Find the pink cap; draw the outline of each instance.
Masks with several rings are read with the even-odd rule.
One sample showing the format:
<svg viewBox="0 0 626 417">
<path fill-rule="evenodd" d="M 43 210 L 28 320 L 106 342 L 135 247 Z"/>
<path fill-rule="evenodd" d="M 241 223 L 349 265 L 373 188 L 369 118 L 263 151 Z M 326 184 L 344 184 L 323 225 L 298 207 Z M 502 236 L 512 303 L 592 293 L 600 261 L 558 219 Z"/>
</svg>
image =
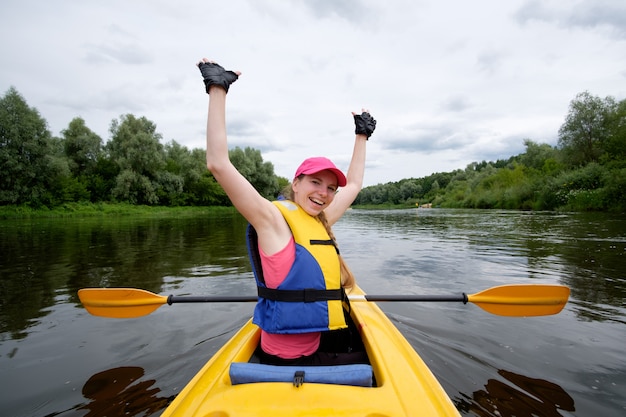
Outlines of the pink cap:
<svg viewBox="0 0 626 417">
<path fill-rule="evenodd" d="M 347 181 L 345 175 L 334 165 L 332 161 L 324 157 L 313 157 L 307 159 L 300 165 L 296 171 L 295 176 L 296 178 L 302 174 L 309 175 L 317 173 L 321 171 L 328 170 L 332 172 L 336 175 L 337 179 L 338 186 L 342 187 L 346 185 Z"/>
</svg>

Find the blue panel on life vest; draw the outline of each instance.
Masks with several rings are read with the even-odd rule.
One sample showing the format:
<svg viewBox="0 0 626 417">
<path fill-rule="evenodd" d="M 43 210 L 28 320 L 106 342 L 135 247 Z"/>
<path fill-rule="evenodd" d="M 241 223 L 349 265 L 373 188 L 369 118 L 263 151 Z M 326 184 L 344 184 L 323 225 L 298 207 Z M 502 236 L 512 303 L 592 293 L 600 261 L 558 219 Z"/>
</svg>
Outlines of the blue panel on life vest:
<svg viewBox="0 0 626 417">
<path fill-rule="evenodd" d="M 229 373 L 232 385 L 261 382 L 291 382 L 298 385 L 305 383 L 317 383 L 371 387 L 373 382 L 373 373 L 371 365 L 360 364 L 329 366 L 278 366 L 253 363 L 245 363 L 235 362 L 231 364 Z"/>
</svg>

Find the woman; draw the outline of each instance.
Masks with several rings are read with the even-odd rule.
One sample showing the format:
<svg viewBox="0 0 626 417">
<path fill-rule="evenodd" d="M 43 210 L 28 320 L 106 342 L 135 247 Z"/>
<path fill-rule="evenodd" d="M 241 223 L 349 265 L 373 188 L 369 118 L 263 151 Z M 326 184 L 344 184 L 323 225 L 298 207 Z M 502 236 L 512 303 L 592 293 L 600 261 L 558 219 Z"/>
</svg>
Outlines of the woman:
<svg viewBox="0 0 626 417">
<path fill-rule="evenodd" d="M 207 166 L 237 209 L 250 222 L 249 247 L 260 298 L 255 310 L 254 322 L 262 328 L 259 356 L 263 363 L 323 365 L 366 362 L 365 352 L 329 352 L 321 350 L 322 333 L 331 334 L 330 330 L 347 328 L 341 306 L 343 289 L 354 286 L 354 278 L 336 249 L 331 227 L 351 205 L 362 187 L 367 141 L 375 128 L 376 122 L 364 109 L 361 115 L 353 113 L 356 126 L 356 135 L 352 159 L 346 176 L 328 159 L 321 157 L 307 159 L 299 166 L 287 192 L 287 201 L 271 202 L 261 196 L 229 161 L 226 129 L 225 106 L 226 95 L 231 84 L 239 78 L 240 72 L 227 71 L 217 64 L 204 58 L 198 65 L 210 98 L 207 122 Z"/>
</svg>

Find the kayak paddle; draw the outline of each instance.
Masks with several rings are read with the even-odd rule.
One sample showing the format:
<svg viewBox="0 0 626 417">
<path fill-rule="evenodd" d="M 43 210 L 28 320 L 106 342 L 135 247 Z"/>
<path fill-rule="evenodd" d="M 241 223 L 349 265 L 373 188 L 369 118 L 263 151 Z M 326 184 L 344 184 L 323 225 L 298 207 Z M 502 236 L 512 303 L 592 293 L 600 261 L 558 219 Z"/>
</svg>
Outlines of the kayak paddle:
<svg viewBox="0 0 626 417">
<path fill-rule="evenodd" d="M 471 302 L 491 314 L 515 317 L 552 315 L 560 312 L 567 302 L 570 291 L 567 286 L 535 284 L 513 284 L 493 287 L 475 294 L 446 295 L 348 295 L 349 301 L 416 302 Z M 113 318 L 133 318 L 148 315 L 164 304 L 185 303 L 211 303 L 254 302 L 258 300 L 258 296 L 163 296 L 145 290 L 129 288 L 86 288 L 78 291 L 79 298 L 86 310 L 92 315 Z"/>
</svg>

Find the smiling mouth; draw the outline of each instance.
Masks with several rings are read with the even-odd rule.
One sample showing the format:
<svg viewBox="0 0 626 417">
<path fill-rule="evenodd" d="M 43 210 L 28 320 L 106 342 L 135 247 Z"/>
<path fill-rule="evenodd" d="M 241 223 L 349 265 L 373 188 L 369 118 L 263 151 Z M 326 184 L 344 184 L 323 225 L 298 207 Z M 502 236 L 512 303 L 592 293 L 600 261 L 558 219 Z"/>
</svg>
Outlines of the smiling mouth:
<svg viewBox="0 0 626 417">
<path fill-rule="evenodd" d="M 314 198 L 309 198 L 310 201 L 319 206 L 323 206 L 326 204 L 322 201 Z"/>
</svg>

